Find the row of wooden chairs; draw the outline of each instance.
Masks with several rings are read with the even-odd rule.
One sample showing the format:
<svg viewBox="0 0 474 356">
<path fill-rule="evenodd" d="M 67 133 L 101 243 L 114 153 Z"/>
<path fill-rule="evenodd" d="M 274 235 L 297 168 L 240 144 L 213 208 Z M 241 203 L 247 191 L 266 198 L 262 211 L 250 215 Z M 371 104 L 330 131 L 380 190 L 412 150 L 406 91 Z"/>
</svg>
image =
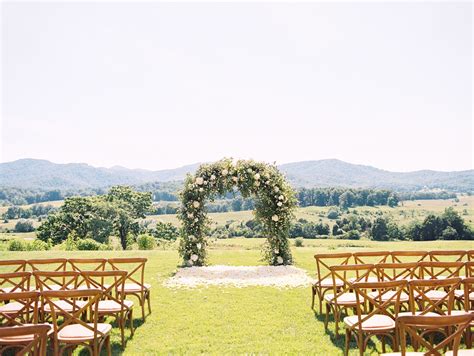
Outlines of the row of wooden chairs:
<svg viewBox="0 0 474 356">
<path fill-rule="evenodd" d="M 319 311 L 322 312 L 322 305 L 325 292 L 333 287 L 333 282 L 341 287 L 341 280 L 332 281 L 331 276 L 331 266 L 372 264 L 383 267 L 378 269 L 376 275 L 369 276 L 369 281 L 378 281 L 386 279 L 387 275 L 383 273 L 384 269 L 391 269 L 393 273 L 400 273 L 400 278 L 409 271 L 409 278 L 445 278 L 446 274 L 456 276 L 462 275 L 469 276 L 474 276 L 474 260 L 470 261 L 462 261 L 464 256 L 471 256 L 474 250 L 462 251 L 433 251 L 429 252 L 417 251 L 375 251 L 350 253 L 336 253 L 316 254 L 315 257 L 317 274 L 315 283 L 312 288 L 312 308 L 314 308 L 315 298 L 318 297 L 319 303 Z M 451 261 L 447 261 L 440 256 L 447 256 L 451 257 Z M 429 256 L 428 260 L 425 256 Z M 398 268 L 398 272 L 394 271 Z"/>
<path fill-rule="evenodd" d="M 469 294 L 473 290 L 474 278 L 452 278 L 441 280 L 396 280 L 385 282 L 356 282 L 352 284 L 353 292 L 355 298 L 352 303 L 347 299 L 342 300 L 342 307 L 355 309 L 354 315 L 344 317 L 344 322 L 346 331 L 345 352 L 347 356 L 351 336 L 355 337 L 361 355 L 363 355 L 370 337 L 377 336 L 382 339 L 382 348 L 385 353 L 385 338 L 392 340 L 392 348 L 397 352 L 399 347 L 399 339 L 403 340 L 406 331 L 403 325 L 404 320 L 407 326 L 417 326 L 425 331 L 416 337 L 412 335 L 411 342 L 416 351 L 421 346 L 428 349 L 427 355 L 441 355 L 433 350 L 451 346 L 455 351 L 459 348 L 461 336 L 465 336 L 465 342 L 468 348 L 472 347 L 472 336 L 471 329 L 474 325 L 474 310 L 472 310 L 472 299 Z M 463 310 L 454 310 L 457 290 L 460 284 L 464 284 Z M 451 330 L 439 326 L 450 318 L 436 319 L 440 317 L 453 317 L 451 323 L 445 326 L 455 327 L 458 322 L 465 323 L 461 330 L 453 334 Z M 444 341 L 436 346 L 434 341 L 435 334 L 441 334 Z M 329 305 L 337 305 L 337 299 L 349 292 L 341 291 Z M 402 356 L 406 351 L 406 341 L 402 341 Z M 406 311 L 401 311 L 404 303 L 408 304 Z M 456 334 L 459 334 L 459 339 L 455 340 Z M 431 337 L 426 341 L 426 336 Z M 433 296 L 432 292 L 437 292 Z M 327 318 L 325 324 L 327 328 Z M 474 350 L 469 350 L 472 354 Z"/>
<path fill-rule="evenodd" d="M 15 355 L 31 354 L 41 356 L 46 356 L 48 339 L 52 341 L 53 355 L 62 355 L 66 350 L 70 355 L 76 346 L 83 346 L 89 349 L 91 355 L 98 356 L 104 345 L 108 355 L 111 356 L 110 337 L 111 325 L 100 321 L 102 317 L 100 303 L 106 301 L 105 297 L 109 297 L 100 289 L 77 289 L 75 290 L 56 290 L 13 292 L 0 294 L 0 301 L 4 302 L 7 307 L 0 311 L 0 354 L 16 350 Z M 40 323 L 41 310 L 47 310 L 51 318 L 51 323 Z M 121 275 L 125 276 L 126 272 Z"/>
<path fill-rule="evenodd" d="M 85 271 L 128 270 L 125 286 L 125 294 L 137 297 L 141 307 L 142 317 L 145 321 L 145 305 L 147 302 L 149 314 L 151 311 L 151 297 L 150 293 L 151 287 L 150 283 L 145 283 L 145 267 L 147 260 L 146 258 L 68 258 L 53 258 L 55 259 L 4 260 L 0 261 L 0 272 L 53 271 L 59 272 L 72 271 L 80 272 Z M 8 292 L 8 281 L 2 281 L 0 278 L 0 292 Z M 28 287 L 38 289 L 37 285 L 34 287 Z"/>
</svg>

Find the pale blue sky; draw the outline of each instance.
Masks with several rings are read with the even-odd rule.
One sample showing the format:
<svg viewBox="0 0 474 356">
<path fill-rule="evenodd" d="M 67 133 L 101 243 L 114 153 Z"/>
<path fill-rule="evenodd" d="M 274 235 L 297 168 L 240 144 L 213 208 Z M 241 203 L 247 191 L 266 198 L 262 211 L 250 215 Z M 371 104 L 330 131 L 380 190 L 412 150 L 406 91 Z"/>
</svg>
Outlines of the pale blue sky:
<svg viewBox="0 0 474 356">
<path fill-rule="evenodd" d="M 385 169 L 403 171 L 421 169 L 460 170 L 473 168 L 472 81 L 472 4 L 468 2 L 336 3 L 331 2 L 301 3 L 143 3 L 123 2 L 35 3 L 2 1 L 2 127 L 1 162 L 29 157 L 47 159 L 57 162 L 84 162 L 98 166 L 121 165 L 132 168 L 162 169 L 227 157 L 248 158 L 280 163 L 316 159 L 335 158 Z"/>
</svg>

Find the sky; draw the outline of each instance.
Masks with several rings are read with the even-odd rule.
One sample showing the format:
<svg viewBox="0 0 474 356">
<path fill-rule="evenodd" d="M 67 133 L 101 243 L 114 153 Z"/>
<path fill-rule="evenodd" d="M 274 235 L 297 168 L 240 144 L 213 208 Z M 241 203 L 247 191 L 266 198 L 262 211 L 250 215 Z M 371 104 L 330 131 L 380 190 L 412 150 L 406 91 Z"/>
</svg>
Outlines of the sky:
<svg viewBox="0 0 474 356">
<path fill-rule="evenodd" d="M 232 157 L 281 163 L 334 158 L 394 171 L 408 171 L 421 169 L 464 170 L 473 168 L 473 69 L 473 6 L 471 2 L 403 2 L 399 3 L 349 2 L 260 3 L 244 2 L 100 2 L 3 2 L 1 6 L 1 162 L 25 158 L 45 159 L 58 163 L 84 162 L 95 166 L 162 169 Z"/>
</svg>

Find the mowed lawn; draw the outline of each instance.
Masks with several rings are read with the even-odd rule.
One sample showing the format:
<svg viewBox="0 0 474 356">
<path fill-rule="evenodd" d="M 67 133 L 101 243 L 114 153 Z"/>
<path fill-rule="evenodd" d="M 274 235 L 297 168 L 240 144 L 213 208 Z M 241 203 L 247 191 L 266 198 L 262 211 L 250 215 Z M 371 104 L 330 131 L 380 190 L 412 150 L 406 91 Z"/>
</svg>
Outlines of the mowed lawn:
<svg viewBox="0 0 474 356">
<path fill-rule="evenodd" d="M 310 310 L 311 296 L 310 287 L 286 289 L 267 287 L 248 287 L 244 288 L 224 287 L 214 287 L 190 289 L 168 289 L 162 285 L 163 281 L 174 274 L 178 267 L 179 259 L 177 250 L 127 251 L 76 252 L 56 251 L 34 252 L 12 252 L 0 251 L 0 259 L 64 257 L 97 257 L 100 252 L 100 257 L 139 256 L 147 257 L 146 281 L 152 284 L 152 314 L 142 323 L 139 308 L 135 309 L 136 332 L 133 338 L 129 338 L 125 351 L 121 350 L 118 328 L 113 329 L 113 353 L 129 355 L 162 354 L 298 354 L 333 355 L 343 354 L 344 336 L 335 341 L 331 332 L 325 332 L 321 316 Z M 474 243 L 460 241 L 440 242 L 387 242 L 328 240 L 305 240 L 305 247 L 292 248 L 297 265 L 314 275 L 314 253 L 333 251 L 390 250 L 413 249 L 474 249 Z M 262 265 L 260 251 L 261 239 L 239 239 L 218 240 L 209 252 L 210 264 L 243 265 Z M 376 342 L 370 344 L 367 354 L 378 354 L 381 346 Z M 359 354 L 353 341 L 351 354 Z M 329 326 L 330 331 L 334 329 L 332 322 Z"/>
</svg>

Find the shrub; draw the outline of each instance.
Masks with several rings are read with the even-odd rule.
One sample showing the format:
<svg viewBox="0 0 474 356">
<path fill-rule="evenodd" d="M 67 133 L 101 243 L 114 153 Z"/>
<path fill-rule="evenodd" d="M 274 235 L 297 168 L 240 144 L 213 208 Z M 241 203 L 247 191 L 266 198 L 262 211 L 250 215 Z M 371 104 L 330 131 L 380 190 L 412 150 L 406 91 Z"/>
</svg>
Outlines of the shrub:
<svg viewBox="0 0 474 356">
<path fill-rule="evenodd" d="M 77 241 L 76 246 L 78 250 L 99 250 L 101 246 L 101 244 L 92 239 L 88 238 L 84 239 Z"/>
<path fill-rule="evenodd" d="M 141 250 L 150 250 L 154 249 L 155 245 L 155 242 L 153 237 L 149 235 L 145 234 L 141 234 L 143 235 L 139 235 L 137 239 L 138 249 Z"/>
<path fill-rule="evenodd" d="M 339 218 L 340 214 L 340 211 L 338 209 L 334 209 L 332 208 L 328 211 L 327 218 L 331 219 L 335 219 Z"/>
<path fill-rule="evenodd" d="M 33 242 L 28 244 L 27 248 L 31 251 L 43 251 L 50 250 L 50 248 L 51 248 L 49 244 L 43 241 L 36 239 Z"/>
<path fill-rule="evenodd" d="M 355 230 L 350 230 L 345 234 L 345 238 L 346 238 L 350 240 L 358 240 L 360 239 L 360 235 L 359 231 Z"/>
<path fill-rule="evenodd" d="M 27 247 L 27 246 L 24 241 L 17 239 L 12 239 L 14 240 L 10 240 L 8 244 L 8 250 L 11 251 L 26 251 Z"/>
<path fill-rule="evenodd" d="M 304 242 L 303 238 L 299 237 L 295 239 L 294 245 L 297 247 L 303 247 L 303 242 Z"/>
<path fill-rule="evenodd" d="M 170 223 L 157 222 L 156 226 L 155 227 L 152 231 L 153 236 L 158 239 L 168 240 L 170 241 L 174 241 L 178 238 L 179 234 L 179 232 L 177 228 Z"/>
<path fill-rule="evenodd" d="M 22 233 L 27 232 L 31 232 L 35 230 L 33 226 L 33 222 L 30 220 L 21 219 L 16 223 L 14 231 Z"/>
</svg>

